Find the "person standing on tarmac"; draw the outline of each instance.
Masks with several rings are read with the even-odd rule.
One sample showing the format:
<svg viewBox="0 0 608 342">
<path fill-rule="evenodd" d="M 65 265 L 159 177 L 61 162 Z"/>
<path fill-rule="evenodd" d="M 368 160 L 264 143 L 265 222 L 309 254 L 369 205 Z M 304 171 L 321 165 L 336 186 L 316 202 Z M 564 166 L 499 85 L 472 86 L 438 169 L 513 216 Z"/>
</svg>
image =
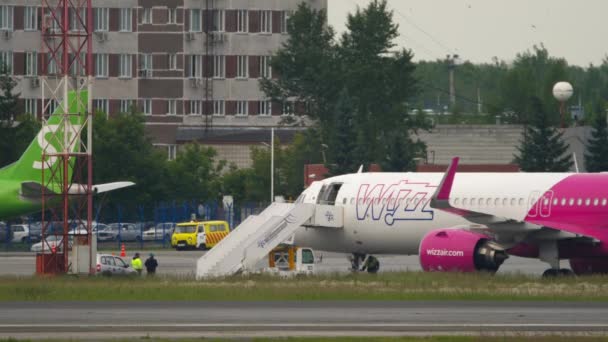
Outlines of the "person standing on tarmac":
<svg viewBox="0 0 608 342">
<path fill-rule="evenodd" d="M 158 266 L 158 262 L 157 261 L 154 257 L 154 253 L 150 253 L 149 256 L 150 257 L 146 260 L 144 265 L 145 265 L 147 271 L 147 275 L 149 276 L 153 276 L 155 273 Z"/>
<path fill-rule="evenodd" d="M 133 268 L 135 270 L 141 275 L 143 268 L 142 262 L 140 258 L 140 254 L 136 252 L 132 260 L 131 261 L 131 265 Z"/>
</svg>

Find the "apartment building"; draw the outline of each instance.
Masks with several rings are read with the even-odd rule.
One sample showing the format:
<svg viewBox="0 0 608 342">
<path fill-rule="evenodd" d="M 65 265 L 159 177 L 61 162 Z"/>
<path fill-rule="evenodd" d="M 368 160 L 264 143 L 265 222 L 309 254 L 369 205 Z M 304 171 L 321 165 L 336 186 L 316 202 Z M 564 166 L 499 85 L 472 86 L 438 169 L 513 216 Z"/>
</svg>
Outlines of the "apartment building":
<svg viewBox="0 0 608 342">
<path fill-rule="evenodd" d="M 273 77 L 269 56 L 286 40 L 287 20 L 302 0 L 93 0 L 94 108 L 109 114 L 128 111 L 133 106 L 137 106 L 146 116 L 146 127 L 156 145 L 166 146 L 169 157 L 174 157 L 178 145 L 190 141 L 201 141 L 217 147 L 221 157 L 231 160 L 230 150 L 238 152 L 233 161 L 242 166 L 248 165 L 248 152 L 243 155 L 242 146 L 256 142 L 232 140 L 224 132 L 250 132 L 244 135 L 251 137 L 253 131 L 265 141 L 265 128 L 277 126 L 284 115 L 292 115 L 296 107 L 295 103 L 271 103 L 258 88 L 261 77 Z M 0 4 L 0 62 L 8 65 L 17 81 L 25 112 L 40 115 L 41 107 L 40 75 L 45 68 L 49 74 L 54 71 L 53 65 L 43 66 L 41 21 L 45 20 L 41 8 L 41 0 L 3 0 Z M 312 8 L 327 9 L 327 0 L 305 0 Z M 77 29 L 76 16 L 70 15 L 70 29 Z M 215 142 L 217 135 L 223 138 Z"/>
</svg>

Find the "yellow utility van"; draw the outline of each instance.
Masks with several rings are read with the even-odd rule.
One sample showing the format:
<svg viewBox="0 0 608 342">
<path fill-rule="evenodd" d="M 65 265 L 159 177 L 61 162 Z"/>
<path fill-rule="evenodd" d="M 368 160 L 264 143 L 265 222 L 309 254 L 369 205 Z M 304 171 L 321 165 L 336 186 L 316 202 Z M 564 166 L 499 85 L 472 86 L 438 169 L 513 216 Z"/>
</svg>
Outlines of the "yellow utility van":
<svg viewBox="0 0 608 342">
<path fill-rule="evenodd" d="M 171 239 L 171 245 L 178 250 L 197 248 L 204 249 L 208 249 L 213 247 L 229 234 L 229 224 L 225 221 L 192 221 L 190 222 L 176 224 L 177 225 Z"/>
</svg>

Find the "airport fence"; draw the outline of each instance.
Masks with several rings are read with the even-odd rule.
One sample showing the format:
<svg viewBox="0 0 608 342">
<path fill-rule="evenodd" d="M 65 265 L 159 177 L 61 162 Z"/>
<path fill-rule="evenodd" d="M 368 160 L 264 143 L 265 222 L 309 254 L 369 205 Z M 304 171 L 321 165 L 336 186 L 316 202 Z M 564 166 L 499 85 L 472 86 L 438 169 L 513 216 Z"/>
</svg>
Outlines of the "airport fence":
<svg viewBox="0 0 608 342">
<path fill-rule="evenodd" d="M 94 207 L 93 224 L 93 233 L 96 237 L 98 250 L 120 250 L 121 245 L 125 244 L 128 248 L 148 249 L 152 250 L 157 249 L 171 248 L 171 236 L 177 223 L 193 220 L 223 220 L 228 222 L 231 230 L 235 228 L 250 215 L 259 213 L 269 204 L 265 203 L 246 203 L 239 205 L 226 205 L 221 202 L 214 202 L 200 203 L 194 201 L 186 202 L 171 201 L 159 203 L 149 206 L 134 204 L 106 204 Z M 0 222 L 0 251 L 29 251 L 41 242 L 42 227 L 39 215 L 8 222 Z M 59 222 L 52 222 L 47 224 L 47 236 L 57 233 L 59 236 L 63 230 L 63 224 Z M 78 229 L 78 224 L 70 221 L 70 228 L 74 230 Z"/>
</svg>

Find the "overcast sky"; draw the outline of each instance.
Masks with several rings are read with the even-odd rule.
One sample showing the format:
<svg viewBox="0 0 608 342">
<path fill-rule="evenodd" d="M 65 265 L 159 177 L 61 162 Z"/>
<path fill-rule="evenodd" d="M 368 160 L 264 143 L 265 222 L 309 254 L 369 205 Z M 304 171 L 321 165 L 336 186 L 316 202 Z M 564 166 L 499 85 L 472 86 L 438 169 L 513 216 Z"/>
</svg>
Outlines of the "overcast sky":
<svg viewBox="0 0 608 342">
<path fill-rule="evenodd" d="M 493 55 L 505 61 L 512 61 L 518 53 L 532 48 L 533 45 L 543 43 L 551 55 L 566 58 L 569 64 L 586 66 L 590 63 L 599 64 L 608 52 L 608 0 L 586 0 L 582 1 L 568 0 L 388 0 L 389 6 L 395 11 L 394 18 L 399 25 L 401 35 L 397 44 L 413 49 L 416 60 L 434 60 L 450 53 L 457 53 L 464 59 L 474 62 L 491 62 Z M 347 13 L 354 12 L 357 6 L 364 7 L 370 0 L 328 0 L 329 23 L 339 32 L 344 31 Z"/>
</svg>

